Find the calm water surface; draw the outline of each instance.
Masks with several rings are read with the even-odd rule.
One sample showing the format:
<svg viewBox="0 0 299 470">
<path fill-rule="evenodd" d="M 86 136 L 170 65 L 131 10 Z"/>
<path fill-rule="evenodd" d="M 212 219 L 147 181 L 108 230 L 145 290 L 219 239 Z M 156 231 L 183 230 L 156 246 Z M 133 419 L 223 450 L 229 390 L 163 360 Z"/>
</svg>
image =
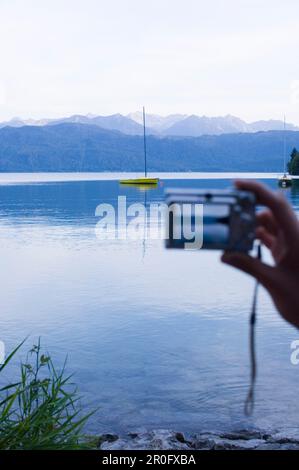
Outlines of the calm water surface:
<svg viewBox="0 0 299 470">
<path fill-rule="evenodd" d="M 98 240 L 95 229 L 98 218 L 94 215 L 97 205 L 104 202 L 116 205 L 118 195 L 126 195 L 129 203 L 161 201 L 166 187 L 227 188 L 233 175 L 166 175 L 158 188 L 145 192 L 133 187 L 120 187 L 115 176 L 53 175 L 5 175 L 0 175 L 0 248 L 1 264 L 0 339 L 5 341 L 7 352 L 28 335 L 27 348 L 40 336 L 57 364 L 61 365 L 68 354 L 69 370 L 73 372 L 87 408 L 101 407 L 89 424 L 89 431 L 110 431 L 119 432 L 141 428 L 173 428 L 179 430 L 197 430 L 230 429 L 247 426 L 277 429 L 296 427 L 299 421 L 298 389 L 299 383 L 299 367 L 290 363 L 291 342 L 299 338 L 299 333 L 280 319 L 265 292 L 261 291 L 259 301 L 257 344 L 259 373 L 254 417 L 247 419 L 243 414 L 243 402 L 247 392 L 249 373 L 248 350 L 248 319 L 253 287 L 253 279 L 219 263 L 220 252 L 175 252 L 165 250 L 161 240 Z M 299 180 L 286 194 L 298 212 L 299 208 Z M 277 180 L 271 175 L 262 175 L 267 185 L 276 188 Z M 18 369 L 15 363 L 9 373 L 12 380 Z"/>
</svg>

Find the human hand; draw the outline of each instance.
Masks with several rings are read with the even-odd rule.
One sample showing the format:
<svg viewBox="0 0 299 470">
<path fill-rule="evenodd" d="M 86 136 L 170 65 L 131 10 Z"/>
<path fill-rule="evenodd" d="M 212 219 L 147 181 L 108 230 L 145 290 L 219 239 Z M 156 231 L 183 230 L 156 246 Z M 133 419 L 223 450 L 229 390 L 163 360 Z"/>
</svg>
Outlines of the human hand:
<svg viewBox="0 0 299 470">
<path fill-rule="evenodd" d="M 267 265 L 261 261 L 246 254 L 241 253 L 225 252 L 222 256 L 222 261 L 255 277 L 268 291 L 275 305 L 282 316 L 289 322 L 299 328 L 299 222 L 292 208 L 286 199 L 282 192 L 275 192 L 270 190 L 263 184 L 255 181 L 239 180 L 235 183 L 237 189 L 250 191 L 254 193 L 258 203 L 268 208 L 257 214 L 257 221 L 256 236 L 271 251 L 274 261 L 274 266 Z"/>
</svg>

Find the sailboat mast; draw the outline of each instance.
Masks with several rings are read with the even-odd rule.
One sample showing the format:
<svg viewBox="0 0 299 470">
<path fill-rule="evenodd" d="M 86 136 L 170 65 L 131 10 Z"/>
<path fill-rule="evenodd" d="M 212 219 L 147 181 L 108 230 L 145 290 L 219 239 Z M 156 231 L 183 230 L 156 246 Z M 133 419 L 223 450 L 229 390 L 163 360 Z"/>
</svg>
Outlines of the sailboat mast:
<svg viewBox="0 0 299 470">
<path fill-rule="evenodd" d="M 144 174 L 146 178 L 147 176 L 147 160 L 146 143 L 146 131 L 145 114 L 145 108 L 143 105 L 143 127 L 144 145 Z"/>
<path fill-rule="evenodd" d="M 286 125 L 285 114 L 284 117 L 284 174 L 286 174 Z"/>
</svg>

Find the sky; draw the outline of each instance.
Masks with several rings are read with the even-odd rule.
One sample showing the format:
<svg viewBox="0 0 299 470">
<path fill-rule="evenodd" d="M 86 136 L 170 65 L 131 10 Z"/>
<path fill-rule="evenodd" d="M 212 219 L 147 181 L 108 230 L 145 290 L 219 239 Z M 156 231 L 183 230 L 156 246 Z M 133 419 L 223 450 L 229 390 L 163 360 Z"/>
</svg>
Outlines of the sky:
<svg viewBox="0 0 299 470">
<path fill-rule="evenodd" d="M 104 115 L 119 113 L 126 114 L 146 106 L 147 112 L 165 115 L 175 113 L 215 116 L 232 114 L 248 121 L 263 119 L 282 119 L 285 113 L 288 121 L 299 125 L 299 4 L 298 0 L 105 0 L 0 0 L 0 121 L 17 116 L 24 118 L 50 118 L 89 113 Z"/>
</svg>

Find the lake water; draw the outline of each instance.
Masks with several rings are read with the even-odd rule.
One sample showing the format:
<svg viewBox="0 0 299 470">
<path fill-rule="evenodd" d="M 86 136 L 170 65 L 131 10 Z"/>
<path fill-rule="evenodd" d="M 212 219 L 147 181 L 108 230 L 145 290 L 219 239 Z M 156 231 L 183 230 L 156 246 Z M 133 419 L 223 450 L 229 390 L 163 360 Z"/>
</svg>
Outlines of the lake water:
<svg viewBox="0 0 299 470">
<path fill-rule="evenodd" d="M 135 187 L 120 187 L 117 175 L 52 174 L 48 175 L 0 174 L 0 246 L 1 266 L 0 339 L 5 342 L 7 352 L 28 335 L 27 349 L 41 336 L 43 346 L 50 352 L 56 364 L 61 365 L 68 354 L 68 370 L 73 373 L 87 409 L 100 407 L 88 424 L 88 431 L 99 432 L 105 431 L 120 432 L 145 428 L 169 428 L 195 431 L 257 427 L 265 429 L 282 429 L 297 426 L 299 421 L 298 391 L 299 367 L 291 364 L 291 342 L 299 339 L 299 332 L 281 320 L 266 293 L 261 289 L 258 304 L 257 350 L 258 358 L 258 377 L 254 415 L 250 419 L 243 415 L 243 403 L 247 392 L 249 377 L 248 342 L 248 320 L 254 283 L 251 278 L 219 262 L 220 252 L 199 251 L 193 252 L 165 250 L 162 240 L 102 240 L 96 237 L 96 207 L 103 202 L 116 206 L 118 195 L 126 196 L 128 203 L 162 201 L 166 187 L 224 188 L 230 186 L 232 174 L 210 174 L 164 175 L 158 188 L 144 192 Z M 299 180 L 286 193 L 295 208 L 299 211 Z M 246 175 L 262 179 L 272 188 L 278 187 L 275 175 Z M 11 380 L 18 369 L 15 362 L 9 372 Z"/>
</svg>

